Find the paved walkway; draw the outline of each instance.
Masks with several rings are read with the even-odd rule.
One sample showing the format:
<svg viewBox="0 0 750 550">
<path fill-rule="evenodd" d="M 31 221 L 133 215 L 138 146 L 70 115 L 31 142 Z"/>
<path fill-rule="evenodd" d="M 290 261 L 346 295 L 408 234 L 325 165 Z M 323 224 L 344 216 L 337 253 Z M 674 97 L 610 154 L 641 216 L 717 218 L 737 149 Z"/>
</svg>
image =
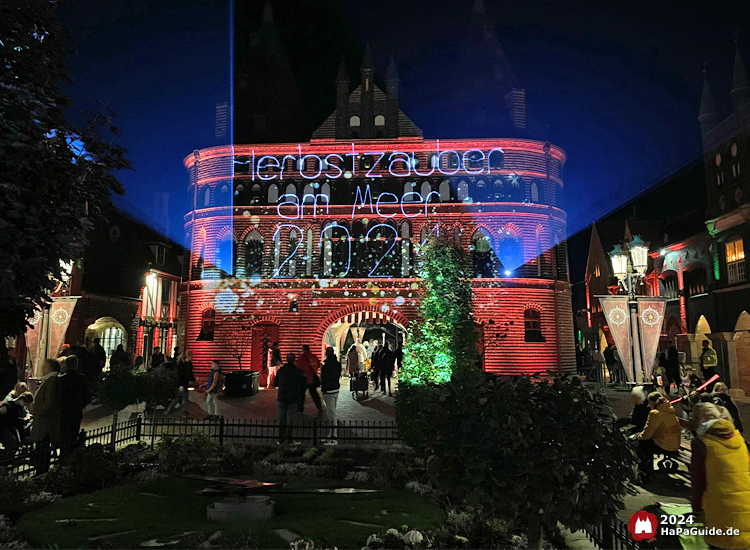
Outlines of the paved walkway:
<svg viewBox="0 0 750 550">
<path fill-rule="evenodd" d="M 395 416 L 395 398 L 372 390 L 371 384 L 368 398 L 364 398 L 361 393 L 359 399 L 355 400 L 349 391 L 349 378 L 341 378 L 341 388 L 337 404 L 337 415 L 339 420 L 348 421 L 370 422 L 393 421 Z M 268 390 L 262 389 L 254 396 L 243 398 L 227 398 L 222 395 L 219 396 L 219 409 L 221 414 L 230 419 L 276 420 L 278 416 L 276 403 L 277 391 L 274 387 Z M 112 424 L 112 410 L 104 405 L 87 406 L 81 427 L 88 430 Z M 190 392 L 191 403 L 188 415 L 193 418 L 203 418 L 207 413 L 205 393 L 196 390 Z M 305 415 L 312 419 L 316 416 L 317 411 L 309 394 L 306 394 L 305 407 Z M 120 413 L 118 421 L 125 421 L 136 408 L 129 407 Z M 184 410 L 178 409 L 168 416 L 178 418 L 184 416 Z M 393 390 L 397 388 L 397 378 L 392 379 Z"/>
</svg>

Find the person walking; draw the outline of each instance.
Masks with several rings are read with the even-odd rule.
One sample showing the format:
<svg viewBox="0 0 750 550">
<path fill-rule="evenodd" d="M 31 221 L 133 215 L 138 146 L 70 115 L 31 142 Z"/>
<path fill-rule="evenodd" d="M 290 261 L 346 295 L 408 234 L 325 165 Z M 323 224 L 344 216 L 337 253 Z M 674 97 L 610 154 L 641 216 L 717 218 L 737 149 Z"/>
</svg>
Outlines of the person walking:
<svg viewBox="0 0 750 550">
<path fill-rule="evenodd" d="M 306 387 L 302 389 L 297 411 L 300 414 L 304 412 L 305 394 L 305 389 L 309 392 L 314 403 L 318 411 L 318 415 L 322 417 L 323 411 L 323 407 L 317 389 L 320 385 L 320 380 L 318 373 L 320 366 L 320 361 L 311 351 L 309 345 L 302 345 L 302 353 L 297 360 L 296 367 L 305 375 L 307 382 Z"/>
<path fill-rule="evenodd" d="M 278 370 L 273 383 L 274 387 L 278 388 L 277 399 L 279 430 L 278 444 L 283 444 L 292 440 L 293 416 L 297 411 L 300 399 L 304 397 L 304 391 L 307 386 L 307 380 L 304 374 L 295 364 L 295 355 L 291 353 L 287 355 L 287 361 Z"/>
<path fill-rule="evenodd" d="M 395 359 L 394 353 L 391 351 L 389 342 L 386 341 L 381 350 L 379 356 L 379 372 L 381 393 L 386 394 L 386 381 L 388 388 L 388 396 L 392 395 L 391 388 L 391 378 L 393 374 Z"/>
<path fill-rule="evenodd" d="M 371 380 L 376 391 L 379 385 L 380 361 L 380 354 L 382 349 L 379 343 L 375 345 L 371 358 Z"/>
<path fill-rule="evenodd" d="M 340 388 L 341 366 L 336 356 L 333 348 L 327 346 L 325 360 L 321 368 L 321 387 L 322 395 L 326 408 L 327 419 L 330 424 L 328 432 L 329 444 L 336 445 L 338 432 L 337 427 L 337 414 L 336 416 L 337 402 Z"/>
<path fill-rule="evenodd" d="M 360 360 L 360 355 L 356 345 L 354 343 L 349 349 L 346 356 L 346 369 L 348 374 L 353 377 L 357 377 L 362 368 L 362 363 Z"/>
<path fill-rule="evenodd" d="M 703 340 L 702 345 L 702 352 L 700 356 L 700 364 L 702 373 L 704 378 L 704 382 L 706 382 L 716 374 L 716 369 L 718 365 L 718 357 L 716 351 L 710 347 L 710 343 L 709 340 Z M 706 391 L 710 393 L 713 391 L 714 381 L 706 386 Z"/>
<path fill-rule="evenodd" d="M 42 377 L 34 399 L 33 411 L 34 417 L 30 438 L 35 444 L 35 468 L 37 474 L 45 473 L 49 470 L 50 462 L 50 447 L 58 449 L 60 442 L 60 382 L 59 378 L 60 364 L 54 359 L 46 359 L 42 366 Z"/>
<path fill-rule="evenodd" d="M 60 432 L 61 456 L 65 456 L 71 453 L 77 445 L 79 438 L 80 428 L 84 409 L 90 401 L 89 387 L 87 378 L 78 370 L 78 359 L 74 354 L 65 358 L 61 363 L 62 373 L 59 377 L 60 393 Z"/>
<path fill-rule="evenodd" d="M 648 397 L 648 404 L 651 409 L 648 415 L 646 423 L 642 432 L 635 437 L 639 440 L 637 452 L 641 460 L 641 470 L 645 477 L 649 478 L 653 473 L 653 456 L 667 452 L 679 451 L 681 439 L 681 427 L 673 407 L 665 397 L 659 392 L 651 392 Z"/>
<path fill-rule="evenodd" d="M 193 359 L 193 352 L 187 349 L 177 360 L 177 373 L 179 386 L 178 391 L 179 392 L 178 405 L 182 407 L 184 416 L 189 416 L 190 401 L 189 396 L 189 392 L 190 384 L 195 381 L 192 359 Z"/>
<path fill-rule="evenodd" d="M 397 372 L 401 372 L 402 367 L 403 363 L 403 342 L 399 342 L 397 347 L 394 353 L 395 356 Z"/>
<path fill-rule="evenodd" d="M 691 444 L 692 453 L 690 466 L 691 492 L 691 502 L 693 513 L 700 516 L 705 528 L 726 533 L 733 527 L 735 534 L 704 534 L 704 541 L 712 548 L 735 549 L 750 549 L 750 459 L 745 441 L 728 417 L 728 412 L 711 403 L 700 403 L 695 405 L 695 413 L 698 424 L 695 437 Z"/>
<path fill-rule="evenodd" d="M 718 382 L 714 385 L 712 397 L 714 404 L 725 407 L 728 411 L 732 418 L 735 427 L 741 434 L 743 431 L 743 427 L 737 406 L 736 405 L 728 393 L 728 388 L 726 384 L 722 382 Z"/>
<path fill-rule="evenodd" d="M 273 387 L 273 381 L 279 368 L 282 364 L 282 360 L 281 353 L 278 342 L 274 342 L 269 350 L 268 369 L 268 374 L 267 378 L 266 389 Z"/>
<path fill-rule="evenodd" d="M 206 391 L 206 397 L 207 415 L 204 419 L 214 419 L 219 417 L 218 393 L 223 386 L 221 367 L 218 360 L 213 360 L 211 366 L 211 370 L 205 387 Z"/>
</svg>

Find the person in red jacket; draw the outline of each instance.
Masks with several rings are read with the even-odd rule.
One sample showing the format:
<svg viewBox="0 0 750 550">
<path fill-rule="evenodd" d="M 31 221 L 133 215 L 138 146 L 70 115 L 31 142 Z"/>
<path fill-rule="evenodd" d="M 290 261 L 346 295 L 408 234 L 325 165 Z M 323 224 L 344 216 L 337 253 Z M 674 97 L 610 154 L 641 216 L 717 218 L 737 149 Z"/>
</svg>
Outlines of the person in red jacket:
<svg viewBox="0 0 750 550">
<path fill-rule="evenodd" d="M 321 384 L 318 374 L 320 366 L 320 361 L 311 351 L 309 345 L 302 345 L 302 353 L 296 362 L 297 368 L 301 370 L 305 376 L 307 383 L 306 388 L 303 388 L 302 394 L 298 406 L 298 413 L 304 413 L 305 393 L 305 389 L 309 392 L 316 407 L 319 415 L 323 415 L 323 409 L 320 396 L 316 388 Z"/>
</svg>

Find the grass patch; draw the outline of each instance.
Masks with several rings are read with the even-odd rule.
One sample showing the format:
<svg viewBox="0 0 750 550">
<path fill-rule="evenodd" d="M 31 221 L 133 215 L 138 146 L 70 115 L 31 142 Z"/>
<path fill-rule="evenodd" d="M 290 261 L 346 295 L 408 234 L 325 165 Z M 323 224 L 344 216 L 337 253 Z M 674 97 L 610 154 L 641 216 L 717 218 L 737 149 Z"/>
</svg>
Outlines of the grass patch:
<svg viewBox="0 0 750 550">
<path fill-rule="evenodd" d="M 301 536 L 311 538 L 317 547 L 362 548 L 369 535 L 380 530 L 405 524 L 421 530 L 437 527 L 443 520 L 443 510 L 421 497 L 407 490 L 385 489 L 378 493 L 353 495 L 339 494 L 275 494 L 271 497 L 276 503 L 276 517 L 265 521 L 208 522 L 205 508 L 217 498 L 197 495 L 196 491 L 211 484 L 202 481 L 177 478 L 169 478 L 141 484 L 121 486 L 68 498 L 21 517 L 18 524 L 20 533 L 36 547 L 82 548 L 138 548 L 142 542 L 155 538 L 175 536 L 187 531 L 197 531 L 207 537 L 218 530 L 225 531 L 228 542 L 234 534 L 260 548 L 288 548 L 288 544 L 273 532 L 277 529 L 288 529 Z M 285 481 L 288 489 L 304 489 L 367 486 L 344 481 L 306 478 L 290 478 L 279 480 L 269 478 L 264 481 Z M 112 521 L 60 523 L 56 520 L 82 520 L 116 518 Z M 114 533 L 122 533 L 112 538 L 89 539 Z M 189 545 L 187 541 L 175 547 Z"/>
</svg>

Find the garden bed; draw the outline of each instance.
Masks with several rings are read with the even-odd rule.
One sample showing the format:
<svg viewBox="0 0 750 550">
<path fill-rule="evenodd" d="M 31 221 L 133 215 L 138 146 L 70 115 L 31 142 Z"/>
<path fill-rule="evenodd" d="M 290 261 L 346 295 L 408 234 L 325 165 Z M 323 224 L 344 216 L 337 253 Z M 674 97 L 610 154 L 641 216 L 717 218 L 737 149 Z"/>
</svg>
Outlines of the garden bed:
<svg viewBox="0 0 750 550">
<path fill-rule="evenodd" d="M 21 517 L 17 525 L 21 535 L 35 547 L 84 548 L 138 548 L 143 542 L 156 539 L 162 542 L 179 539 L 180 543 L 170 547 L 196 547 L 217 531 L 222 531 L 222 535 L 212 542 L 218 547 L 289 548 L 289 543 L 275 531 L 285 530 L 314 541 L 316 547 L 361 548 L 371 534 L 395 526 L 406 525 L 421 530 L 435 529 L 443 521 L 444 513 L 438 506 L 410 491 L 337 480 L 291 477 L 287 478 L 267 477 L 262 481 L 285 481 L 287 490 L 348 487 L 378 489 L 377 493 L 347 494 L 273 493 L 277 514 L 271 520 L 208 522 L 205 508 L 217 498 L 200 495 L 195 492 L 212 484 L 207 481 L 174 477 L 137 484 L 124 485 L 64 499 Z"/>
</svg>

